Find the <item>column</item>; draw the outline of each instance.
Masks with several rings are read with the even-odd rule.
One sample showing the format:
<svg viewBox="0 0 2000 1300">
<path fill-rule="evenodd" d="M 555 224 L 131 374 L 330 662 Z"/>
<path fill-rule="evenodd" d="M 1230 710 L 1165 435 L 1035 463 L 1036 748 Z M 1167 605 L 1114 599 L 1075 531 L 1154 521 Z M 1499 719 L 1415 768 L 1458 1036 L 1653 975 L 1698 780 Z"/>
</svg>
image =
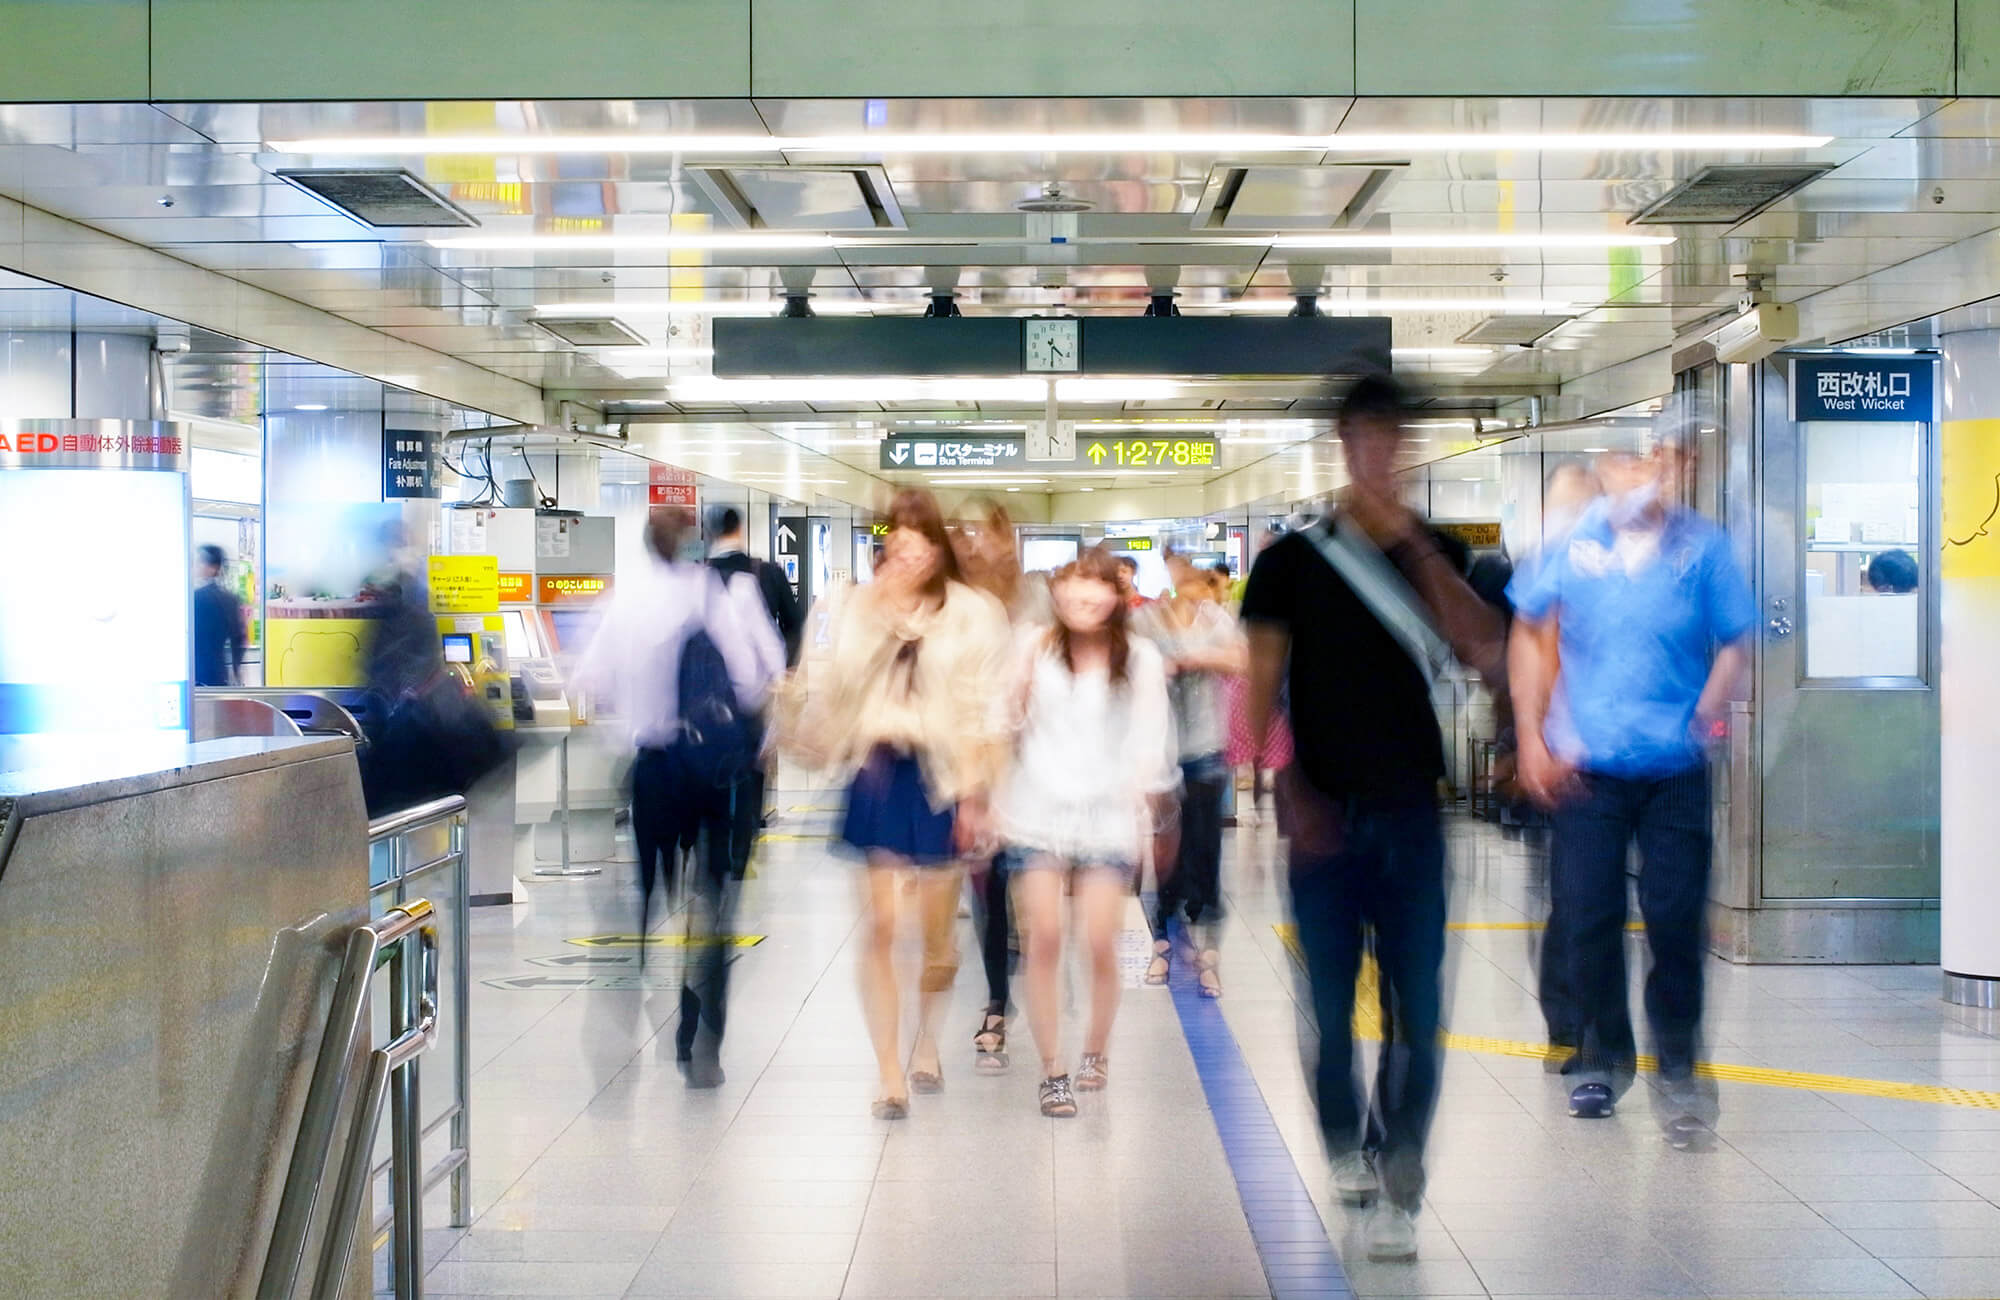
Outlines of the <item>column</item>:
<svg viewBox="0 0 2000 1300">
<path fill-rule="evenodd" d="M 2000 771 L 2000 563 L 2000 329 L 1953 333 L 1943 337 L 1941 585 L 1941 956 L 1946 1000 L 1962 1005 L 1994 1007 L 2000 988 L 2000 801 L 1993 797 L 1994 774 Z"/>
</svg>

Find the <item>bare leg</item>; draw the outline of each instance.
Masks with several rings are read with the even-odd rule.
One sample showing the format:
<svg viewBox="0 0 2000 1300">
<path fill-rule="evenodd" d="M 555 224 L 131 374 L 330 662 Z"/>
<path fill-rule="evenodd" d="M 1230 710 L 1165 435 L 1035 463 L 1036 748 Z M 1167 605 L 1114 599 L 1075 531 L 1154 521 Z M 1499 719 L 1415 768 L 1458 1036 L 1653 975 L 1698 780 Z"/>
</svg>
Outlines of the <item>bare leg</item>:
<svg viewBox="0 0 2000 1300">
<path fill-rule="evenodd" d="M 900 861 L 891 855 L 872 855 L 864 874 L 864 946 L 859 967 L 865 1015 L 880 1074 L 879 1100 L 906 1101 L 908 1093 L 899 1047 L 900 1026 L 894 957 Z"/>
<path fill-rule="evenodd" d="M 925 868 L 917 873 L 923 937 L 923 965 L 920 980 L 919 1022 L 911 1059 L 911 1070 L 937 1075 L 940 1069 L 939 1052 L 933 1033 L 935 1017 L 942 1003 L 948 1000 L 958 969 L 957 923 L 958 900 L 963 887 L 964 871 L 959 863 L 947 867 Z"/>
<path fill-rule="evenodd" d="M 1043 1076 L 1049 1079 L 1067 1072 L 1061 1067 L 1059 991 L 1062 944 L 1062 892 L 1065 872 L 1036 858 L 1014 872 L 1012 879 L 1016 923 L 1023 945 L 1025 1002 L 1031 1034 L 1042 1059 Z"/>
<path fill-rule="evenodd" d="M 1089 957 L 1092 988 L 1091 1013 L 1084 1046 L 1085 1053 L 1105 1054 L 1121 992 L 1115 941 L 1126 904 L 1123 874 L 1114 870 L 1092 869 L 1076 872 L 1072 888 L 1073 902 L 1081 937 Z"/>
</svg>

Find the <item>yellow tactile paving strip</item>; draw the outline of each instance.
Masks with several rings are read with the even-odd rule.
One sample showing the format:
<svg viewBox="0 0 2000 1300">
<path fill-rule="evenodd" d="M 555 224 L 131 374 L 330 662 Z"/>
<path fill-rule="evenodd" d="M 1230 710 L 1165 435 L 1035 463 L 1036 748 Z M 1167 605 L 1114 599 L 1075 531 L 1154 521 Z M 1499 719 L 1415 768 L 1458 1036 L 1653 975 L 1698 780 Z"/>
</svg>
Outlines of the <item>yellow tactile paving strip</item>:
<svg viewBox="0 0 2000 1300">
<path fill-rule="evenodd" d="M 2000 1092 L 1852 1077 L 1719 1062 L 1701 1062 L 1695 1071 L 1704 1077 L 1743 1084 L 1993 1110 L 2000 1110 Z M 1547 1059 L 1553 1051 L 1547 1044 L 1445 1032 L 1440 1037 L 1446 1049 L 1538 1060 Z M 1365 957 L 1357 981 L 1353 1026 L 1357 1037 L 1380 1040 L 1378 975 L 1373 960 Z M 1274 925 L 1274 931 L 1294 962 L 1303 965 L 1303 957 L 1292 925 Z M 1450 928 L 1517 929 L 1537 928 L 1538 923 L 1525 922 L 1456 923 Z M 1639 1057 L 1639 1069 L 1651 1072 L 1657 1063 L 1651 1056 Z"/>
</svg>

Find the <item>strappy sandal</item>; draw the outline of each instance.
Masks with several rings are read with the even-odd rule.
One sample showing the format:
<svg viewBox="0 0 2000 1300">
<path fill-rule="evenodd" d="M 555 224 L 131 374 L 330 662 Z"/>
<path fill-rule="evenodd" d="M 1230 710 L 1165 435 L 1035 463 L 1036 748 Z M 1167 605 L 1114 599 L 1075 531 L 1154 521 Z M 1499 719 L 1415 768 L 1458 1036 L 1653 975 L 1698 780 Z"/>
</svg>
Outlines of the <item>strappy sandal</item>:
<svg viewBox="0 0 2000 1300">
<path fill-rule="evenodd" d="M 1156 940 L 1153 946 L 1153 955 L 1143 980 L 1149 986 L 1161 986 L 1168 983 L 1170 971 L 1170 961 L 1171 943 L 1166 940 Z"/>
<path fill-rule="evenodd" d="M 1104 1090 L 1108 1083 L 1108 1059 L 1103 1053 L 1084 1053 L 1075 1076 L 1075 1087 L 1076 1091 L 1091 1092 Z"/>
<path fill-rule="evenodd" d="M 1078 1110 L 1069 1074 L 1044 1078 L 1039 1090 L 1039 1102 L 1041 1114 L 1046 1117 L 1057 1118 L 1068 1118 L 1077 1116 Z"/>
<path fill-rule="evenodd" d="M 977 1054 L 975 1061 L 976 1069 L 983 1073 L 1001 1073 L 1009 1067 L 1009 1060 L 1006 1050 L 1006 1018 L 1004 1013 L 989 1010 L 984 1017 L 982 1025 L 973 1037 Z"/>
<path fill-rule="evenodd" d="M 1219 953 L 1213 949 L 1207 949 L 1197 956 L 1197 970 L 1198 986 L 1201 996 L 1211 999 L 1217 999 L 1223 996 L 1219 978 Z"/>
</svg>

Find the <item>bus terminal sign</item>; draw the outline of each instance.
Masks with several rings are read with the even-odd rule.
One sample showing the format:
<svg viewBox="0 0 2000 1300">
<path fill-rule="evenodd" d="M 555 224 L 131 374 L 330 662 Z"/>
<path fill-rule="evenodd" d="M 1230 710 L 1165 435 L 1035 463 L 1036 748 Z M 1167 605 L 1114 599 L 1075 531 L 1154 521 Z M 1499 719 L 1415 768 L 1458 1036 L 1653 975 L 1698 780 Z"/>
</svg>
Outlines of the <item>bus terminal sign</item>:
<svg viewBox="0 0 2000 1300">
<path fill-rule="evenodd" d="M 1935 362 L 1929 357 L 1876 357 L 1845 355 L 1796 357 L 1792 372 L 1792 417 L 1795 422 L 1836 421 L 1928 422 L 1934 417 L 1933 381 Z"/>
</svg>

